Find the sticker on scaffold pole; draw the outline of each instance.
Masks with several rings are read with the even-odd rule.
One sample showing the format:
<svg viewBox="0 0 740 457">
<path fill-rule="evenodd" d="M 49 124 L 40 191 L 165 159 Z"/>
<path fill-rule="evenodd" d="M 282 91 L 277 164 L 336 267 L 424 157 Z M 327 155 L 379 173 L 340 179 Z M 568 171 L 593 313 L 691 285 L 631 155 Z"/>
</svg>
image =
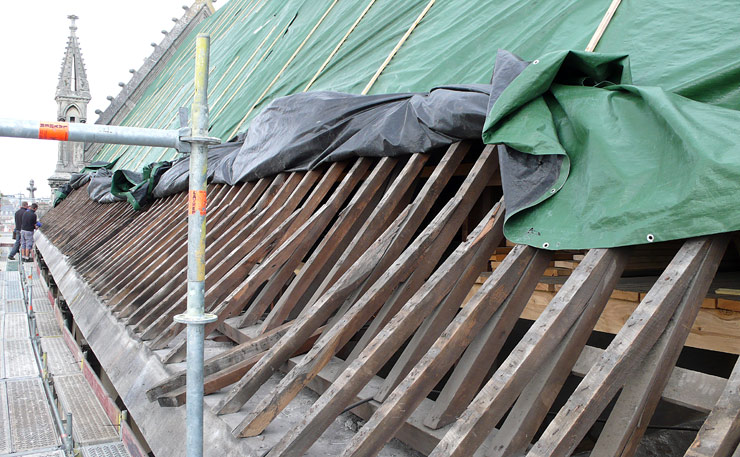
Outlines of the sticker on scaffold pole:
<svg viewBox="0 0 740 457">
<path fill-rule="evenodd" d="M 41 139 L 67 141 L 69 134 L 69 125 L 66 123 L 61 123 L 41 122 L 39 128 L 39 133 L 38 138 Z"/>
<path fill-rule="evenodd" d="M 200 214 L 202 216 L 206 216 L 206 207 L 207 199 L 205 190 L 192 190 L 189 192 L 188 211 L 188 215 Z"/>
</svg>

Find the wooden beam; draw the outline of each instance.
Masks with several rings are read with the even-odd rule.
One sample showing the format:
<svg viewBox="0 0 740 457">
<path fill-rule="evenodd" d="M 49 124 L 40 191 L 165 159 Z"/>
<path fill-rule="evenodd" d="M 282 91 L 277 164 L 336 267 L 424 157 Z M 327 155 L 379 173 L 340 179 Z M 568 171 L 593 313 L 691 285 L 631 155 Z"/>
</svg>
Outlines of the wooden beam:
<svg viewBox="0 0 740 457">
<path fill-rule="evenodd" d="M 700 308 L 718 268 L 728 244 L 729 238 L 723 234 L 709 238 L 710 246 L 696 274 L 689 284 L 674 314 L 663 333 L 647 355 L 646 359 L 633 369 L 601 433 L 593 451 L 594 455 L 615 456 L 627 457 L 633 455 L 647 427 L 660 399 L 661 395 L 684 345 L 692 324 Z"/>
<path fill-rule="evenodd" d="M 562 340 L 555 350 L 540 367 L 519 396 L 501 428 L 488 444 L 488 456 L 508 457 L 514 455 L 523 455 L 560 392 L 589 337 L 618 279 L 617 275 L 612 275 L 608 281 L 602 282 L 591 297 L 581 315 Z"/>
<path fill-rule="evenodd" d="M 228 350 L 209 359 L 204 362 L 204 375 L 208 376 L 214 373 L 227 369 L 231 366 L 249 358 L 249 357 L 267 350 L 273 346 L 290 328 L 293 323 L 287 323 L 248 341 Z M 147 397 L 149 401 L 153 401 L 158 397 L 186 385 L 186 370 L 181 370 L 147 391 Z"/>
<path fill-rule="evenodd" d="M 236 382 L 255 364 L 263 357 L 267 350 L 256 353 L 220 371 L 211 374 L 204 379 L 204 394 L 210 394 Z M 187 386 L 184 385 L 163 395 L 158 396 L 157 400 L 160 406 L 165 407 L 175 407 L 180 406 L 186 403 Z M 321 333 L 317 330 L 292 356 L 294 357 L 309 351 L 312 346 Z"/>
<path fill-rule="evenodd" d="M 223 235 L 224 243 L 213 243 L 217 253 L 210 255 L 206 250 L 206 281 L 210 283 L 215 277 L 216 286 L 208 287 L 205 298 L 205 306 L 207 310 L 216 302 L 223 300 L 230 290 L 239 284 L 250 270 L 272 249 L 273 243 L 283 234 L 275 229 L 279 226 L 284 227 L 288 220 L 295 219 L 298 215 L 293 211 L 309 191 L 320 175 L 315 170 L 307 173 L 292 173 L 281 187 L 277 189 L 276 194 L 268 204 L 244 226 L 231 227 L 231 233 Z M 142 333 L 141 338 L 145 340 L 155 338 L 155 342 L 150 345 L 154 349 L 160 349 L 168 339 L 164 329 L 172 327 L 174 314 L 185 311 L 187 297 L 186 284 L 181 281 L 169 296 L 150 308 L 134 330 Z M 342 167 L 338 170 L 329 170 L 324 178 L 331 179 L 339 175 Z M 246 237 L 235 236 L 239 233 L 248 233 Z"/>
<path fill-rule="evenodd" d="M 591 369 L 530 451 L 533 457 L 567 456 L 571 453 L 628 378 L 634 366 L 642 361 L 663 331 L 704 259 L 711 243 L 708 237 L 687 241 L 626 323 L 602 355 L 599 363 Z"/>
<path fill-rule="evenodd" d="M 218 316 L 216 322 L 206 325 L 205 334 L 210 334 L 220 322 L 240 312 L 248 301 L 272 274 L 290 259 L 295 263 L 294 268 L 302 260 L 324 231 L 359 182 L 364 176 L 370 164 L 371 159 L 365 158 L 359 158 L 341 182 L 328 201 L 322 205 L 320 209 L 284 243 L 268 256 L 223 303 L 219 304 L 216 308 L 207 310 Z M 185 341 L 181 341 L 163 360 L 167 363 L 183 360 L 185 356 Z M 165 338 L 171 339 L 180 332 L 185 324 L 172 324 L 165 333 Z"/>
<path fill-rule="evenodd" d="M 296 219 L 288 224 L 281 224 L 276 232 L 280 235 L 275 244 L 279 246 L 292 236 L 295 231 L 309 220 L 329 192 L 339 181 L 346 164 L 335 162 L 324 175 L 319 183 L 297 212 Z M 268 282 L 255 299 L 254 303 L 240 319 L 238 326 L 243 327 L 255 324 L 267 307 L 284 286 L 286 281 L 292 276 L 295 266 L 304 258 L 300 250 L 296 250 L 292 256 Z M 370 164 L 357 162 L 350 172 L 356 175 L 363 174 Z M 286 217 L 284 213 L 278 217 Z M 362 168 L 360 172 L 357 167 Z"/>
<path fill-rule="evenodd" d="M 382 158 L 348 205 L 341 213 L 336 223 L 332 227 L 327 235 L 323 237 L 319 245 L 284 293 L 276 303 L 274 308 L 263 323 L 262 330 L 266 331 L 283 323 L 299 303 L 305 293 L 313 287 L 313 283 L 322 281 L 330 269 L 336 262 L 355 234 L 352 230 L 365 214 L 369 210 L 374 209 L 375 205 L 371 203 L 379 194 L 379 190 L 397 164 L 397 159 L 389 158 Z"/>
<path fill-rule="evenodd" d="M 621 275 L 627 256 L 624 249 L 591 249 L 540 317 L 533 325 L 477 396 L 473 402 L 448 432 L 431 455 L 435 457 L 448 456 L 462 457 L 473 454 L 488 434 L 485 430 L 492 430 L 520 394 L 539 367 L 553 352 L 564 336 L 580 316 L 596 290 L 604 283 L 609 283 Z"/>
<path fill-rule="evenodd" d="M 695 439 L 685 454 L 685 457 L 724 457 L 737 455 L 738 443 L 740 443 L 740 395 L 740 360 L 738 360 L 734 367 L 726 386 L 718 402 L 704 422 Z"/>
<path fill-rule="evenodd" d="M 333 285 L 354 265 L 385 231 L 392 221 L 397 220 L 399 214 L 406 206 L 401 204 L 409 193 L 422 166 L 428 161 L 427 154 L 413 154 L 393 183 L 386 191 L 377 207 L 363 225 L 353 240 L 312 296 L 308 303 L 316 303 L 327 290 Z M 468 141 L 451 145 L 436 167 L 435 171 L 415 198 L 408 213 L 414 216 L 403 222 L 406 228 L 400 231 L 398 240 L 389 252 L 396 255 L 406 246 L 396 247 L 404 242 L 408 242 L 412 234 L 405 236 L 407 231 L 415 232 L 446 184 L 452 176 L 451 167 L 456 167 L 461 163 L 470 146 Z"/>
<path fill-rule="evenodd" d="M 550 253 L 525 246 L 519 246 L 514 249 L 501 266 L 502 271 L 495 271 L 449 325 L 425 356 L 391 394 L 361 430 L 355 436 L 345 450 L 344 455 L 365 454 L 374 455 L 394 434 L 399 425 L 408 417 L 455 362 L 485 323 L 496 313 L 503 312 L 515 300 L 526 300 L 550 260 Z"/>
<path fill-rule="evenodd" d="M 464 144 L 456 144 L 450 147 L 438 166 L 437 173 L 429 179 L 413 204 L 407 207 L 360 258 L 352 264 L 335 284 L 311 306 L 304 309 L 300 316 L 295 320 L 296 324 L 286 337 L 253 367 L 216 407 L 216 411 L 221 414 L 237 411 L 250 398 L 278 367 L 288 360 L 289 356 L 315 329 L 324 324 L 337 309 L 369 279 L 376 278 L 396 259 L 397 252 L 401 252 L 418 227 L 449 179 L 450 174 L 463 158 L 468 149 Z"/>
<path fill-rule="evenodd" d="M 468 176 L 451 200 L 446 204 L 435 218 L 392 265 L 344 315 L 331 328 L 302 360 L 300 365 L 293 370 L 281 381 L 272 394 L 267 396 L 242 422 L 234 431 L 240 436 L 253 436 L 260 433 L 327 362 L 337 352 L 341 349 L 384 304 L 393 303 L 392 308 L 397 308 L 415 293 L 444 253 L 484 188 L 490 172 L 498 167 L 498 158 L 493 148 L 485 148 Z M 395 311 L 388 311 L 385 319 L 390 319 Z"/>
<path fill-rule="evenodd" d="M 284 436 L 271 452 L 272 456 L 301 456 L 310 446 L 394 354 L 415 330 L 420 322 L 451 294 L 455 295 L 458 308 L 490 254 L 503 238 L 503 208 L 498 204 L 481 222 L 465 243 L 461 244 L 435 272 L 418 292 L 406 303 L 404 307 L 338 378 L 334 383 L 311 408 L 306 418 Z M 526 262 L 519 262 L 521 269 L 526 268 Z M 509 276 L 513 288 L 513 272 Z"/>
</svg>

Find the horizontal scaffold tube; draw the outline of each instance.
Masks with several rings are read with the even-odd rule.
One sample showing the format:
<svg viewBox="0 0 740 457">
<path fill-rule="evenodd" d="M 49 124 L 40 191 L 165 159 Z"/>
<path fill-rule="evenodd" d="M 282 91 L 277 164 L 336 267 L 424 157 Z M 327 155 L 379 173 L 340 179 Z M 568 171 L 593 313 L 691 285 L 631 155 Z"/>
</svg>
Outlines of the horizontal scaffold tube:
<svg viewBox="0 0 740 457">
<path fill-rule="evenodd" d="M 137 145 L 146 146 L 180 148 L 180 132 L 176 130 L 153 129 L 78 123 L 54 122 L 45 122 L 9 119 L 0 119 L 0 137 L 10 137 L 80 142 Z"/>
</svg>

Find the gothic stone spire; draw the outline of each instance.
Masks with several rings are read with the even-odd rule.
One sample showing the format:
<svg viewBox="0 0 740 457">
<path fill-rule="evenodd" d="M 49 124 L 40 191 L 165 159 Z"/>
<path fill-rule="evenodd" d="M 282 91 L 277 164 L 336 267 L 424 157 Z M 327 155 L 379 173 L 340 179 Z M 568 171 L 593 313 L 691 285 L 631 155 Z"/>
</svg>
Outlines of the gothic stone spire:
<svg viewBox="0 0 740 457">
<path fill-rule="evenodd" d="M 57 88 L 56 93 L 56 99 L 68 97 L 88 101 L 90 100 L 90 93 L 82 54 L 76 34 L 77 27 L 75 22 L 78 17 L 74 15 L 67 16 L 71 21 L 70 32 Z"/>
<path fill-rule="evenodd" d="M 77 28 L 75 21 L 79 18 L 74 15 L 67 16 L 71 21 L 70 32 L 55 97 L 57 104 L 57 119 L 63 122 L 74 123 L 78 122 L 83 123 L 87 121 L 87 105 L 91 98 L 84 64 L 76 32 Z M 59 142 L 58 159 L 54 175 L 48 179 L 52 189 L 59 188 L 68 181 L 72 173 L 77 172 L 86 165 L 84 158 L 84 144 L 79 142 Z"/>
</svg>

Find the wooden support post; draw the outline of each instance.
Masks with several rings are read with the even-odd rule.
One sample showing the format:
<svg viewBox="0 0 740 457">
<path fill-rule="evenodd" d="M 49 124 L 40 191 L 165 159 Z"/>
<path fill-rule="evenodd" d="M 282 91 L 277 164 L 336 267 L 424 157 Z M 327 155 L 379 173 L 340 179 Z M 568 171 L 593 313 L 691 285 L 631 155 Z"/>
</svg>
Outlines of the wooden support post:
<svg viewBox="0 0 740 457">
<path fill-rule="evenodd" d="M 435 272 L 424 285 L 380 333 L 335 381 L 311 408 L 306 418 L 283 437 L 271 451 L 271 456 L 301 456 L 319 436 L 354 398 L 411 334 L 417 327 L 419 322 L 450 295 L 455 295 L 457 308 L 478 276 L 481 264 L 485 264 L 491 253 L 503 237 L 503 208 L 499 204 L 483 220 L 465 243 L 461 244 Z M 516 282 L 514 276 L 524 270 L 528 262 L 521 258 L 518 263 L 511 261 L 512 270 L 507 277 L 512 289 Z M 499 291 L 503 294 L 506 284 L 502 283 Z"/>
<path fill-rule="evenodd" d="M 628 378 L 592 452 L 595 455 L 628 457 L 634 454 L 656 408 L 683 346 L 725 252 L 729 238 L 725 235 L 717 235 L 709 239 L 710 246 L 698 271 L 689 284 L 677 309 L 666 328 L 645 359 L 638 364 Z"/>
<path fill-rule="evenodd" d="M 621 275 L 626 259 L 626 251 L 619 249 L 592 249 L 586 256 L 537 320 L 477 396 L 471 405 L 447 433 L 432 454 L 436 457 L 444 455 L 457 456 L 472 455 L 481 443 L 514 402 L 542 363 L 552 354 L 567 332 L 581 315 L 594 293 L 604 283 L 609 283 Z"/>
<path fill-rule="evenodd" d="M 453 198 L 447 203 L 436 217 L 392 265 L 344 315 L 322 337 L 312 349 L 302 360 L 278 385 L 272 395 L 267 396 L 242 423 L 233 431 L 240 436 L 253 436 L 262 432 L 272 420 L 349 340 L 395 293 L 391 301 L 395 308 L 413 295 L 422 284 L 428 272 L 436 265 L 484 188 L 491 173 L 498 165 L 498 158 L 493 148 L 485 148 L 470 173 Z M 388 311 L 388 320 L 394 311 Z"/>
<path fill-rule="evenodd" d="M 530 451 L 530 457 L 569 456 L 630 375 L 632 367 L 641 362 L 664 330 L 691 281 L 704 260 L 710 244 L 709 238 L 701 238 L 687 241 L 607 348 L 598 363 L 591 369 Z"/>
</svg>

